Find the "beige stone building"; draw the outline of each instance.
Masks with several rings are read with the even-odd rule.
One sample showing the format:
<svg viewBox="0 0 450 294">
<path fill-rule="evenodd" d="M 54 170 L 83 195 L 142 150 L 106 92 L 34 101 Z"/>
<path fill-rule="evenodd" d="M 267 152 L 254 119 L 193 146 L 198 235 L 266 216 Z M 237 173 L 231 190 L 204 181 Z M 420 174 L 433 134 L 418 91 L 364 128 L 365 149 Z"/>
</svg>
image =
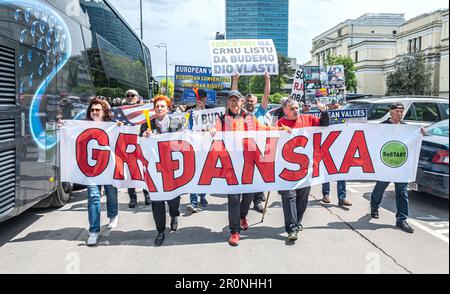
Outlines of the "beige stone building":
<svg viewBox="0 0 450 294">
<path fill-rule="evenodd" d="M 377 95 L 383 95 L 386 91 L 386 79 L 388 74 L 394 70 L 394 63 L 400 58 L 406 54 L 413 52 L 421 51 L 425 54 L 427 63 L 433 67 L 433 94 L 449 98 L 448 61 L 448 9 L 420 15 L 406 22 L 403 14 L 366 14 L 355 20 L 348 20 L 319 35 L 313 39 L 312 59 L 308 64 L 315 65 L 322 65 L 328 54 L 350 56 L 356 62 L 356 75 L 358 83 L 358 93 L 363 93 Z"/>
</svg>

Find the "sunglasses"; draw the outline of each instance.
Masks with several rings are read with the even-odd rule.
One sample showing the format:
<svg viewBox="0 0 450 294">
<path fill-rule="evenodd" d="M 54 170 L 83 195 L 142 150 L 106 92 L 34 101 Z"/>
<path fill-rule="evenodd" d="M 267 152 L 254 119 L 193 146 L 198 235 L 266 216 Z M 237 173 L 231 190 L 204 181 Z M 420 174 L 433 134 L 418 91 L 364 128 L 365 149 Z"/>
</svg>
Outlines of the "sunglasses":
<svg viewBox="0 0 450 294">
<path fill-rule="evenodd" d="M 97 109 L 91 108 L 90 110 L 91 114 L 93 112 L 99 112 L 103 110 L 101 109 Z"/>
<path fill-rule="evenodd" d="M 132 94 L 134 95 L 128 95 L 125 97 L 129 98 L 136 97 L 136 95 Z"/>
</svg>

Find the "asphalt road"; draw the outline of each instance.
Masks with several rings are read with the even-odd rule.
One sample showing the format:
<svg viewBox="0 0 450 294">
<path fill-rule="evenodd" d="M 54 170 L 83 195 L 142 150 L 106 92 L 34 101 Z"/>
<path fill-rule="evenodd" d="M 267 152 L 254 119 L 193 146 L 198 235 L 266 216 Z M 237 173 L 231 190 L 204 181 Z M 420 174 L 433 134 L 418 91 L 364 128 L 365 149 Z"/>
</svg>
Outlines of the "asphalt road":
<svg viewBox="0 0 450 294">
<path fill-rule="evenodd" d="M 171 273 L 175 274 L 194 273 L 249 273 L 253 274 L 286 273 L 360 273 L 364 274 L 391 273 L 405 274 L 414 273 L 449 273 L 449 204 L 447 200 L 420 193 L 410 192 L 410 223 L 417 231 L 413 234 L 408 234 L 395 228 L 395 198 L 392 185 L 386 191 L 378 221 L 371 219 L 369 212 L 369 199 L 374 183 L 360 182 L 347 183 L 348 199 L 354 203 L 350 210 L 337 207 L 336 185 L 332 184 L 332 204 L 324 204 L 319 201 L 321 197 L 320 186 L 313 187 L 304 221 L 305 230 L 301 232 L 296 243 L 286 242 L 280 196 L 275 191 L 270 194 L 267 216 L 261 224 L 261 214 L 251 210 L 249 216 L 250 229 L 242 234 L 241 244 L 237 247 L 227 245 L 228 236 L 227 204 L 225 196 L 208 196 L 210 204 L 205 210 L 193 215 L 184 211 L 189 195 L 182 196 L 181 214 L 178 231 L 167 233 L 163 247 L 154 247 L 153 242 L 156 232 L 150 206 L 144 206 L 142 193 L 138 195 L 139 205 L 133 210 L 128 208 L 128 197 L 124 190 L 119 195 L 119 227 L 113 230 L 107 230 L 105 198 L 102 198 L 102 229 L 98 246 L 90 248 L 85 245 L 88 234 L 87 202 L 85 192 L 76 192 L 70 203 L 60 209 L 32 209 L 15 218 L 0 224 L 0 273 Z"/>
</svg>

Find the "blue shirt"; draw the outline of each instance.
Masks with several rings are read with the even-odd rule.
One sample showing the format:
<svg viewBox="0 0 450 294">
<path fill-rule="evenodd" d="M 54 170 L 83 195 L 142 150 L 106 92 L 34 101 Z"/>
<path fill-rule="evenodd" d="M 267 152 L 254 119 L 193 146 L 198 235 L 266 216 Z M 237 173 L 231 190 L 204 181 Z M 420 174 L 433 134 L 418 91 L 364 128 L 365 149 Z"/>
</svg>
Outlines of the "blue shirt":
<svg viewBox="0 0 450 294">
<path fill-rule="evenodd" d="M 252 114 L 258 119 L 258 120 L 261 124 L 265 125 L 265 116 L 267 112 L 267 108 L 263 108 L 262 106 L 257 106 Z"/>
</svg>

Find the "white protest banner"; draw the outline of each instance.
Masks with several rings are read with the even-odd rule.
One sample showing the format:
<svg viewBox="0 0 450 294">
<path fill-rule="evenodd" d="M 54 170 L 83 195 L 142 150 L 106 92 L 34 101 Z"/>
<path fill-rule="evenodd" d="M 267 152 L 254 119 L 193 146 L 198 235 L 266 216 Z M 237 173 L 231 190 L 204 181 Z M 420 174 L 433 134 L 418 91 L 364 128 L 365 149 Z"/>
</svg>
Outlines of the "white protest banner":
<svg viewBox="0 0 450 294">
<path fill-rule="evenodd" d="M 149 138 L 138 138 L 137 127 L 119 127 L 111 123 L 96 123 L 85 121 L 67 121 L 61 132 L 61 163 L 62 181 L 89 185 L 96 184 L 100 185 L 111 184 L 120 188 L 142 188 L 148 190 L 153 200 L 167 200 L 186 193 L 234 194 L 295 189 L 340 180 L 363 180 L 395 182 L 408 182 L 415 181 L 422 137 L 418 126 L 378 124 L 343 124 L 326 127 L 310 127 L 293 130 L 292 134 L 280 131 L 218 132 L 214 138 L 208 133 L 186 131 L 153 136 Z"/>
<path fill-rule="evenodd" d="M 299 102 L 305 102 L 304 99 L 305 95 L 304 84 L 304 67 L 300 65 L 299 65 L 295 73 L 294 78 L 293 86 L 290 97 L 295 100 Z"/>
<path fill-rule="evenodd" d="M 238 73 L 242 76 L 249 75 L 264 75 L 266 72 L 270 75 L 278 75 L 278 59 L 273 40 L 269 39 L 244 39 L 240 40 L 214 40 L 210 41 L 210 54 L 213 76 L 231 76 Z"/>
<path fill-rule="evenodd" d="M 216 119 L 220 116 L 225 113 L 226 110 L 225 107 L 220 107 L 216 108 L 201 110 L 194 110 L 192 113 L 192 130 L 195 131 L 203 131 L 208 130 L 211 128 L 215 127 Z"/>
</svg>

